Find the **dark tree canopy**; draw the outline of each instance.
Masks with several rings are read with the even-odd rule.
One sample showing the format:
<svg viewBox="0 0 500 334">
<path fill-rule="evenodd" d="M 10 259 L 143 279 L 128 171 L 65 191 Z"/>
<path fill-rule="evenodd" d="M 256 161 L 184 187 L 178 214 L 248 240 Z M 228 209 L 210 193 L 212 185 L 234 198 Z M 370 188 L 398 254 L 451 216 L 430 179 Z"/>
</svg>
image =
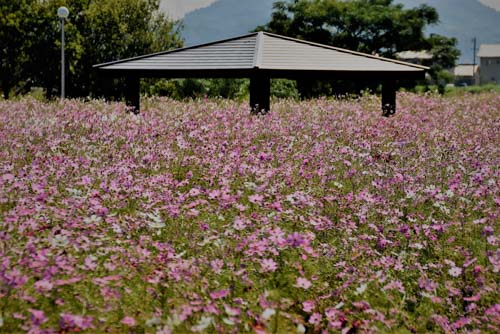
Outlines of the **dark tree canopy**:
<svg viewBox="0 0 500 334">
<path fill-rule="evenodd" d="M 70 9 L 70 15 L 65 24 L 67 64 L 67 95 L 76 97 L 87 96 L 100 96 L 102 87 L 112 87 L 111 82 L 103 84 L 92 67 L 95 64 L 183 46 L 179 36 L 177 23 L 170 20 L 159 10 L 159 0 L 51 0 L 47 1 L 29 0 L 0 0 L 0 50 L 2 57 L 0 72 L 0 80 L 4 97 L 8 97 L 9 92 L 14 88 L 22 92 L 33 86 L 44 87 L 49 97 L 58 92 L 60 79 L 60 24 L 56 16 L 57 8 L 63 5 Z"/>
<path fill-rule="evenodd" d="M 434 35 L 430 37 L 425 37 L 424 30 L 429 25 L 435 24 L 440 20 L 437 11 L 430 6 L 422 5 L 416 8 L 407 9 L 392 0 L 294 0 L 290 1 L 277 1 L 274 5 L 274 10 L 270 22 L 256 29 L 307 40 L 366 53 L 393 58 L 397 52 L 409 50 L 432 50 L 435 59 L 443 65 L 452 66 L 458 58 L 459 52 L 456 47 L 456 39 Z M 304 96 L 314 95 L 314 83 L 299 83 L 299 89 Z M 317 86 L 318 93 L 325 93 L 325 85 Z M 353 89 L 362 88 L 357 84 Z"/>
</svg>

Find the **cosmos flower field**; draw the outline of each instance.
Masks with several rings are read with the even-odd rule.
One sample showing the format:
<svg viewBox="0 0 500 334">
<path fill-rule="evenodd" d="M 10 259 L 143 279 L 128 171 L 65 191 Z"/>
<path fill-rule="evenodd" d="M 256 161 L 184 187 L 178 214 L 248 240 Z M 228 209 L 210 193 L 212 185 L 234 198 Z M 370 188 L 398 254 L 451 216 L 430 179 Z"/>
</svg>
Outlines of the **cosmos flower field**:
<svg viewBox="0 0 500 334">
<path fill-rule="evenodd" d="M 399 93 L 399 110 L 394 118 L 381 118 L 378 98 L 368 96 L 351 102 L 322 99 L 306 102 L 276 100 L 269 116 L 251 116 L 246 105 L 222 100 L 202 100 L 185 103 L 160 98 L 144 100 L 141 115 L 126 114 L 124 104 L 73 101 L 45 103 L 27 99 L 15 102 L 0 102 L 0 333 L 9 333 L 283 333 L 459 333 L 500 332 L 499 250 L 500 95 L 490 93 L 449 98 Z"/>
</svg>

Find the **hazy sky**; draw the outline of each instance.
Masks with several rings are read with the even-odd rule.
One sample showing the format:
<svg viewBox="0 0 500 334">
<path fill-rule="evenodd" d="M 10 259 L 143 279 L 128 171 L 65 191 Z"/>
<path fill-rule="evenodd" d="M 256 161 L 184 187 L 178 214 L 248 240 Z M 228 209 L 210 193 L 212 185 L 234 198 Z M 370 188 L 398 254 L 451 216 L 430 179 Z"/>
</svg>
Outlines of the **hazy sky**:
<svg viewBox="0 0 500 334">
<path fill-rule="evenodd" d="M 197 8 L 206 7 L 217 0 L 161 0 L 161 8 L 166 12 L 173 18 L 178 19 L 183 17 L 187 13 Z M 478 0 L 482 3 L 490 7 L 494 8 L 498 11 L 500 11 L 500 0 Z M 252 1 L 250 0 L 239 0 L 242 1 Z"/>
</svg>

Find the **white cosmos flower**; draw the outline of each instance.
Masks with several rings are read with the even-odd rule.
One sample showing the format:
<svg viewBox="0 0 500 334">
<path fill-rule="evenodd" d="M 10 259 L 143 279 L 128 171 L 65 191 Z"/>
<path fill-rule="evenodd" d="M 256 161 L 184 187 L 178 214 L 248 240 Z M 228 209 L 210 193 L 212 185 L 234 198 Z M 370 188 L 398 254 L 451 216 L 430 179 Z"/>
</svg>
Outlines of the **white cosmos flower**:
<svg viewBox="0 0 500 334">
<path fill-rule="evenodd" d="M 211 325 L 213 321 L 213 318 L 211 317 L 207 317 L 203 316 L 198 323 L 198 324 L 192 327 L 192 331 L 197 332 L 201 332 L 203 331 Z"/>
<path fill-rule="evenodd" d="M 147 223 L 149 227 L 153 228 L 154 229 L 160 229 L 166 226 L 165 222 L 164 222 L 159 213 L 157 211 L 153 213 L 141 213 L 140 215 L 143 217 L 148 219 Z"/>
<path fill-rule="evenodd" d="M 261 317 L 265 320 L 269 320 L 272 316 L 276 314 L 276 311 L 274 309 L 268 308 L 266 309 L 265 309 L 261 315 Z"/>
</svg>

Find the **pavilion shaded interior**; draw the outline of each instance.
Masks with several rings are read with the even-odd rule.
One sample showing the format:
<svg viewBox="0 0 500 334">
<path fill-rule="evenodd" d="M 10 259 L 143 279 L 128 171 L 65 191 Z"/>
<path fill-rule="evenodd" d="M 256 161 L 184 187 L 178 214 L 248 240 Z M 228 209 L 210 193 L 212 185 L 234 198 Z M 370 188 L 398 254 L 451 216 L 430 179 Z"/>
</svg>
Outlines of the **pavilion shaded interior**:
<svg viewBox="0 0 500 334">
<path fill-rule="evenodd" d="M 303 79 L 333 79 L 370 81 L 382 84 L 382 113 L 387 116 L 396 113 L 396 92 L 398 81 L 418 80 L 424 78 L 427 67 L 315 43 L 300 40 L 264 32 L 257 32 L 250 34 L 216 42 L 96 65 L 94 67 L 106 75 L 126 78 L 125 95 L 127 104 L 133 107 L 138 112 L 140 108 L 139 86 L 141 78 L 250 78 L 250 106 L 253 112 L 266 112 L 270 110 L 270 78 Z"/>
</svg>

